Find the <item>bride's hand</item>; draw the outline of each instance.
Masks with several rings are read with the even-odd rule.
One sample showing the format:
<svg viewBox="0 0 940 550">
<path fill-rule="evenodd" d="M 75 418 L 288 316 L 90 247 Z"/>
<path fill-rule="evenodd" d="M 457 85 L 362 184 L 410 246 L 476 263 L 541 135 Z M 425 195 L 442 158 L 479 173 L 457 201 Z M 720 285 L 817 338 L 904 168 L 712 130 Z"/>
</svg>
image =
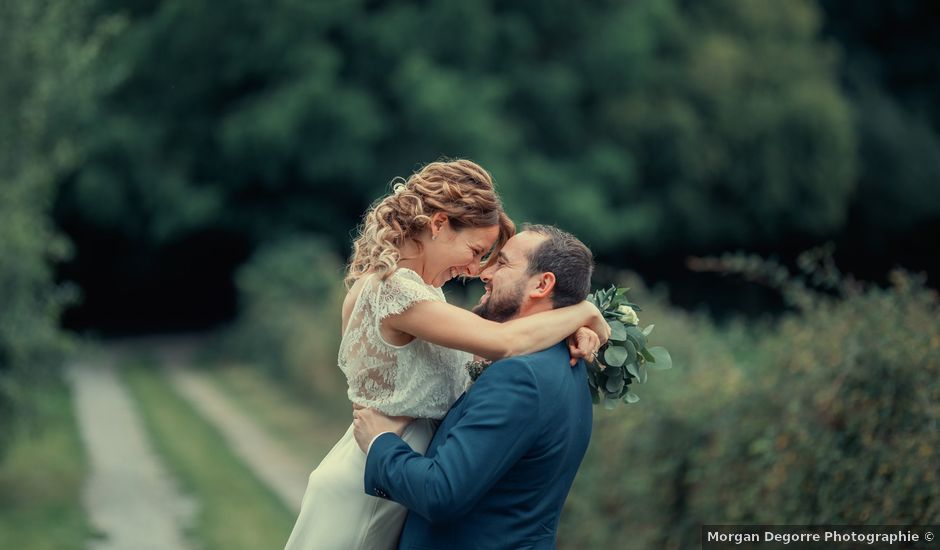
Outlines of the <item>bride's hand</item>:
<svg viewBox="0 0 940 550">
<path fill-rule="evenodd" d="M 593 331 L 598 337 L 600 341 L 598 347 L 603 346 L 609 339 L 611 332 L 610 327 L 603 315 L 597 308 L 595 305 L 588 301 L 583 301 L 584 307 L 589 308 L 590 314 L 590 320 L 584 327 Z"/>
<path fill-rule="evenodd" d="M 597 357 L 597 352 L 601 345 L 599 336 L 595 332 L 588 328 L 582 327 L 575 333 L 568 337 L 567 341 L 571 358 L 570 362 L 571 366 L 575 366 L 580 359 L 590 362 L 596 361 Z"/>
</svg>

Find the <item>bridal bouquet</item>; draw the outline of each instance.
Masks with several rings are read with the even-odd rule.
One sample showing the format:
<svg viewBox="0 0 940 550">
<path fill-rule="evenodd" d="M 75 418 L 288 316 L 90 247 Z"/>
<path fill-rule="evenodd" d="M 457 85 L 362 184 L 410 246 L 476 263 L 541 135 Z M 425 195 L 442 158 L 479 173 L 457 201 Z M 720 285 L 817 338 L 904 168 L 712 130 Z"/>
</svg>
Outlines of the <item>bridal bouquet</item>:
<svg viewBox="0 0 940 550">
<path fill-rule="evenodd" d="M 594 404 L 603 403 L 606 409 L 613 409 L 620 400 L 629 403 L 636 403 L 640 398 L 629 389 L 632 383 L 646 383 L 649 370 L 663 370 L 671 368 L 672 362 L 669 352 L 661 346 L 648 347 L 648 338 L 654 328 L 652 324 L 640 330 L 637 312 L 642 310 L 637 304 L 630 302 L 627 296 L 629 289 L 612 286 L 605 290 L 599 290 L 589 295 L 587 299 L 598 307 L 611 328 L 610 340 L 599 350 L 597 362 L 587 364 L 588 380 Z"/>
<path fill-rule="evenodd" d="M 603 402 L 605 409 L 613 409 L 621 399 L 627 403 L 636 403 L 640 398 L 630 390 L 630 384 L 635 382 L 641 384 L 647 382 L 648 370 L 666 370 L 672 367 L 671 355 L 664 347 L 647 347 L 647 339 L 655 325 L 650 325 L 640 330 L 637 311 L 643 311 L 638 305 L 629 301 L 626 295 L 629 289 L 612 287 L 594 292 L 587 297 L 602 313 L 611 328 L 610 340 L 598 351 L 597 360 L 593 363 L 587 362 L 588 381 L 594 404 Z M 489 365 L 490 361 L 474 361 L 466 365 L 471 379 L 475 381 Z"/>
</svg>

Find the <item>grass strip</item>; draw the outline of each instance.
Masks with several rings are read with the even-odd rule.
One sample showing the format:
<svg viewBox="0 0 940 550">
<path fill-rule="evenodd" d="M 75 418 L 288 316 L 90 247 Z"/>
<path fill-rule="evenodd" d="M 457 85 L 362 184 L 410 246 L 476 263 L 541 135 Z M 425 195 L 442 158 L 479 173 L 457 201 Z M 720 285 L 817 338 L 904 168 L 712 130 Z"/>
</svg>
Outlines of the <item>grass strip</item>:
<svg viewBox="0 0 940 550">
<path fill-rule="evenodd" d="M 182 398 L 176 393 L 165 376 L 158 368 L 135 363 L 124 368 L 123 375 L 139 407 L 156 449 L 188 492 L 198 503 L 197 517 L 190 534 L 200 548 L 207 550 L 252 550 L 284 547 L 296 517 L 281 502 L 229 449 L 221 435 Z"/>
<path fill-rule="evenodd" d="M 18 388 L 27 394 L 22 402 L 29 403 L 29 415 L 13 419 L 11 441 L 0 463 L 0 549 L 73 550 L 83 549 L 91 533 L 88 521 L 82 508 L 81 489 L 87 466 L 70 395 L 66 386 L 61 380 L 56 379 Z"/>
<path fill-rule="evenodd" d="M 314 467 L 320 461 L 345 432 L 351 421 L 351 409 L 344 395 L 331 401 L 304 401 L 255 368 L 237 365 L 231 365 L 201 370 L 250 417 L 257 421 L 266 431 Z"/>
</svg>

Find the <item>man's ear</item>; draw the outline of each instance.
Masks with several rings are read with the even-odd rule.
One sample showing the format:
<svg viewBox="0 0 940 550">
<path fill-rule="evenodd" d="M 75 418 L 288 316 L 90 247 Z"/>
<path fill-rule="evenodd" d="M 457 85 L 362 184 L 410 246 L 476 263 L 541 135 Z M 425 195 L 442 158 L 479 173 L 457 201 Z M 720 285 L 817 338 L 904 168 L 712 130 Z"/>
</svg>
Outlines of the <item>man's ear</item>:
<svg viewBox="0 0 940 550">
<path fill-rule="evenodd" d="M 535 299 L 542 299 L 550 296 L 554 289 L 556 283 L 556 279 L 554 274 L 550 272 L 545 272 L 537 276 L 537 285 L 530 293 L 530 298 Z"/>
</svg>

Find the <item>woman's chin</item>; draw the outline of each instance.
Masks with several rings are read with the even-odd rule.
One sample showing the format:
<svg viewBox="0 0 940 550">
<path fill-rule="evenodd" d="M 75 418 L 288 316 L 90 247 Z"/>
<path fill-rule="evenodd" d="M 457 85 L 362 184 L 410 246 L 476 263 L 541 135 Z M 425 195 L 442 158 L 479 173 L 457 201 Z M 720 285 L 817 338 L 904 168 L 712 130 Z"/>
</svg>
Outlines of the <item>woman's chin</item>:
<svg viewBox="0 0 940 550">
<path fill-rule="evenodd" d="M 457 272 L 453 269 L 448 269 L 437 276 L 432 283 L 432 286 L 438 287 L 442 287 L 446 283 L 451 280 L 457 277 Z"/>
</svg>

